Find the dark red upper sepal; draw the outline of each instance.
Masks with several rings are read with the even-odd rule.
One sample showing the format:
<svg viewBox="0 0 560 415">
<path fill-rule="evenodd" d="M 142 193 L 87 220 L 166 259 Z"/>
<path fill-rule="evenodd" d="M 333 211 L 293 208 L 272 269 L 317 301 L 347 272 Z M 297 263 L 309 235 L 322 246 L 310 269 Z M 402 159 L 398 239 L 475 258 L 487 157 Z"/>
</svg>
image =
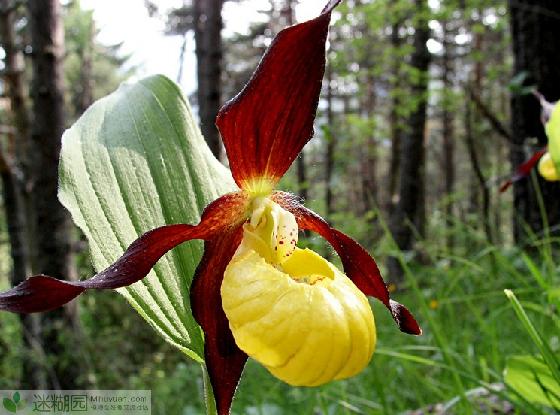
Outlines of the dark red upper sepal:
<svg viewBox="0 0 560 415">
<path fill-rule="evenodd" d="M 231 193 L 216 200 L 206 208 L 198 225 L 177 224 L 160 227 L 146 233 L 132 243 L 123 255 L 113 264 L 88 280 L 78 281 L 66 281 L 42 275 L 32 277 L 10 290 L 0 294 L 0 310 L 22 313 L 42 312 L 57 308 L 71 300 L 87 289 L 112 289 L 130 285 L 145 277 L 158 260 L 169 250 L 186 241 L 194 239 L 209 239 L 227 229 L 245 220 L 247 197 L 241 193 Z"/>
<path fill-rule="evenodd" d="M 528 176 L 531 171 L 547 151 L 546 147 L 536 152 L 525 162 L 518 166 L 513 176 L 501 185 L 500 192 L 506 191 L 513 183 L 518 181 Z"/>
<path fill-rule="evenodd" d="M 241 241 L 244 229 L 240 226 L 232 228 L 209 241 L 205 242 L 204 255 L 197 269 L 191 288 L 191 304 L 194 317 L 203 329 L 205 336 L 205 361 L 212 386 L 217 407 L 218 415 L 225 415 L 229 414 L 233 397 L 248 356 L 238 348 L 229 327 L 228 321 L 222 307 L 220 290 L 225 270 Z"/>
<path fill-rule="evenodd" d="M 364 294 L 377 298 L 388 308 L 401 331 L 410 334 L 418 335 L 422 332 L 416 320 L 405 306 L 391 299 L 376 263 L 363 247 L 346 235 L 330 226 L 326 221 L 314 212 L 301 205 L 294 195 L 283 192 L 276 192 L 273 196 L 274 200 L 287 210 L 293 213 L 300 228 L 317 232 L 329 242 L 337 252 L 343 264 L 345 273 Z"/>
<path fill-rule="evenodd" d="M 331 11 L 341 0 L 332 0 L 324 9 L 320 16 L 312 20 L 285 29 L 276 36 L 252 77 L 243 90 L 220 110 L 216 123 L 220 131 L 227 153 L 231 170 L 236 183 L 242 188 L 248 189 L 247 182 L 255 178 L 266 177 L 274 184 L 282 177 L 304 146 L 313 135 L 313 122 L 315 117 L 325 65 L 325 48 Z"/>
</svg>

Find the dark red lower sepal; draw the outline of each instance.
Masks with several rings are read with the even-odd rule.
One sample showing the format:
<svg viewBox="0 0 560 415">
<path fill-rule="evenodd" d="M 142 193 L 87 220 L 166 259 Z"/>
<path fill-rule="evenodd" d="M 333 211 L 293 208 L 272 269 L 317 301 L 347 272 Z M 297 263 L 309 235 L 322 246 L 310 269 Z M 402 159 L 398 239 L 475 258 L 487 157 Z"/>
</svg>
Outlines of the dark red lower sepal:
<svg viewBox="0 0 560 415">
<path fill-rule="evenodd" d="M 220 290 L 225 270 L 241 241 L 243 234 L 243 229 L 241 225 L 230 229 L 209 241 L 205 242 L 204 255 L 197 269 L 191 288 L 191 303 L 194 316 L 204 331 L 205 348 L 205 360 L 216 403 L 218 414 L 223 415 L 229 414 L 232 401 L 247 358 L 246 354 L 238 348 L 229 327 L 228 321 L 222 307 Z"/>
</svg>

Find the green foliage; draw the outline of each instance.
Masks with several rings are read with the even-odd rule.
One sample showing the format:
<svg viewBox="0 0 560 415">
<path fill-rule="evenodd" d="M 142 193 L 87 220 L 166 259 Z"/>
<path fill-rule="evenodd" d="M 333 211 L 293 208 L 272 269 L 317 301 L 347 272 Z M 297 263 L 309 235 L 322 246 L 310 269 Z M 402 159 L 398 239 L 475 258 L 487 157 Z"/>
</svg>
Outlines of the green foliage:
<svg viewBox="0 0 560 415">
<path fill-rule="evenodd" d="M 521 96 L 530 94 L 533 91 L 535 87 L 530 85 L 531 86 L 524 85 L 529 75 L 526 71 L 522 71 L 513 77 L 508 85 L 508 87 L 512 95 L 517 95 Z"/>
<path fill-rule="evenodd" d="M 551 349 L 546 340 L 538 331 L 529 318 L 525 310 L 515 295 L 511 290 L 505 290 L 506 295 L 510 301 L 514 309 L 516 314 L 530 338 L 535 344 L 548 368 L 553 380 L 560 386 L 560 361 L 556 355 Z"/>
<path fill-rule="evenodd" d="M 0 369 L 2 376 L 0 379 L 0 389 L 10 389 L 19 385 L 13 383 L 21 378 L 21 365 L 25 356 L 22 356 L 21 326 L 17 315 L 8 315 L 4 312 L 0 317 L 0 357 Z"/>
<path fill-rule="evenodd" d="M 234 187 L 230 174 L 211 154 L 193 120 L 190 108 L 176 85 L 162 76 L 155 76 L 131 85 L 123 85 L 117 91 L 96 103 L 64 134 L 60 166 L 60 199 L 88 239 L 94 266 L 97 271 L 105 268 L 121 255 L 130 243 L 143 233 L 156 227 L 173 223 L 198 223 L 203 208 L 210 202 Z M 201 255 L 201 242 L 194 241 L 183 245 L 161 259 L 148 277 L 130 287 L 119 290 L 136 309 L 164 339 L 195 359 L 201 361 L 203 340 L 202 335 L 190 312 L 189 289 L 193 274 Z"/>
<path fill-rule="evenodd" d="M 532 356 L 524 355 L 522 356 L 511 356 L 507 362 L 504 376 L 506 384 L 520 395 L 524 399 L 560 410 L 560 384 L 554 379 L 550 367 L 541 360 Z"/>
<path fill-rule="evenodd" d="M 22 331 L 18 316 L 10 313 L 0 313 L 0 373 L 3 373 L 0 377 L 0 389 L 12 389 L 19 386 L 16 382 L 21 376 L 21 366 L 24 356 L 22 356 Z M 9 245 L 5 243 L 0 245 L 0 290 L 3 291 L 9 287 L 9 277 L 12 260 L 9 253 Z M 5 227 L 5 217 L 3 211 L 0 215 L 0 235 L 7 239 L 7 231 Z"/>
</svg>

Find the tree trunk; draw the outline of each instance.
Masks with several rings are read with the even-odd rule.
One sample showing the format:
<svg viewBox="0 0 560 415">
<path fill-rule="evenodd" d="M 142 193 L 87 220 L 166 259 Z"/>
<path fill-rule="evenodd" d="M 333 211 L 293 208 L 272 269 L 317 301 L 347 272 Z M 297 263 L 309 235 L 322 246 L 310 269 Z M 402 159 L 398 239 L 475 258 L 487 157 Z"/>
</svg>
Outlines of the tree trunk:
<svg viewBox="0 0 560 415">
<path fill-rule="evenodd" d="M 377 195 L 377 176 L 376 167 L 377 165 L 375 131 L 373 129 L 365 139 L 365 146 L 361 152 L 362 173 L 361 171 L 363 207 L 365 211 L 361 212 L 368 218 L 373 218 L 372 211 L 378 204 Z M 368 73 L 364 80 L 366 92 L 363 104 L 363 115 L 369 120 L 373 120 L 375 116 L 376 104 L 375 79 L 373 73 Z M 370 68 L 370 66 L 365 67 Z"/>
<path fill-rule="evenodd" d="M 334 165 L 334 156 L 336 145 L 336 134 L 334 134 L 334 124 L 332 102 L 333 95 L 332 92 L 332 66 L 331 62 L 327 62 L 326 73 L 327 94 L 326 95 L 327 102 L 326 115 L 327 120 L 326 137 L 325 172 L 325 183 L 326 189 L 325 198 L 326 218 L 331 221 L 331 217 L 334 210 L 333 205 L 333 200 L 332 181 Z"/>
<path fill-rule="evenodd" d="M 353 31 L 357 32 L 361 32 L 361 37 L 367 39 L 364 52 L 359 59 L 359 63 L 362 75 L 357 78 L 363 82 L 364 93 L 363 98 L 360 103 L 360 107 L 361 116 L 369 122 L 368 133 L 360 156 L 362 167 L 361 172 L 362 188 L 363 210 L 362 214 L 370 224 L 373 217 L 373 211 L 378 205 L 377 170 L 377 146 L 376 139 L 377 127 L 375 117 L 377 106 L 376 77 L 374 71 L 374 58 L 377 54 L 375 48 L 378 39 L 376 33 L 371 29 L 367 23 L 355 27 Z M 355 33 L 355 38 L 359 37 L 359 33 Z M 361 6 L 361 1 L 355 3 Z M 367 234 L 373 236 L 372 232 Z"/>
<path fill-rule="evenodd" d="M 556 0 L 509 0 L 514 59 L 514 75 L 525 71 L 528 75 L 526 85 L 533 85 L 551 101 L 560 100 L 560 84 L 558 80 L 558 69 L 560 65 L 560 55 L 557 49 L 557 41 L 560 37 L 560 28 L 558 17 L 560 13 L 560 3 Z M 515 242 L 520 243 L 526 242 L 528 237 L 525 226 L 529 226 L 532 232 L 539 234 L 543 231 L 545 222 L 552 227 L 560 226 L 560 184 L 548 182 L 538 177 L 539 190 L 535 188 L 531 179 L 518 181 L 514 185 L 514 212 L 513 225 Z M 513 168 L 521 164 L 532 150 L 525 152 L 523 147 L 528 137 L 537 137 L 540 146 L 545 146 L 547 139 L 539 116 L 540 108 L 538 102 L 530 95 L 513 96 L 511 101 L 513 145 L 510 152 L 510 158 Z M 539 204 L 539 192 L 540 192 L 548 218 L 542 218 Z"/>
<path fill-rule="evenodd" d="M 387 210 L 391 215 L 398 199 L 397 189 L 399 181 L 401 136 L 400 118 L 398 112 L 400 104 L 400 70 L 401 60 L 395 55 L 392 63 L 393 79 L 392 90 L 393 94 L 389 118 L 391 137 L 391 147 L 388 184 L 389 182 L 389 190 Z M 392 26 L 391 37 L 391 45 L 394 51 L 399 50 L 401 45 L 401 39 L 399 35 L 400 24 L 395 22 Z"/>
<path fill-rule="evenodd" d="M 482 213 L 483 209 L 480 202 L 481 194 L 480 179 L 480 175 L 474 167 L 472 155 L 470 159 L 473 168 L 469 180 L 469 195 L 468 212 L 477 217 Z M 472 97 L 476 96 L 480 98 L 482 103 L 481 97 L 483 74 L 484 70 L 482 60 L 478 59 L 474 64 L 473 77 L 473 85 L 470 91 Z M 473 154 L 477 156 L 475 135 L 472 131 L 473 125 L 477 131 L 480 121 L 479 112 L 468 116 L 468 122 L 465 126 L 469 128 L 465 131 L 467 141 L 471 137 L 475 146 L 475 150 Z M 483 52 L 483 34 L 477 31 L 474 36 L 474 51 Z M 479 8 L 478 13 L 483 12 Z M 466 108 L 470 111 L 470 107 Z M 478 157 L 476 159 L 478 164 Z"/>
<path fill-rule="evenodd" d="M 444 158 L 443 162 L 444 190 L 446 197 L 445 212 L 445 216 L 447 231 L 447 244 L 450 250 L 453 246 L 453 235 L 452 231 L 453 223 L 453 202 L 452 197 L 454 189 L 455 177 L 454 142 L 453 115 L 450 106 L 453 84 L 452 80 L 453 70 L 450 55 L 450 43 L 449 39 L 450 35 L 449 24 L 443 21 L 444 30 L 443 35 L 443 43 L 444 47 L 442 63 L 442 82 L 443 86 L 442 101 L 442 132 L 443 152 Z"/>
<path fill-rule="evenodd" d="M 465 105 L 465 141 L 468 152 L 469 160 L 477 182 L 476 193 L 480 191 L 482 198 L 482 217 L 483 227 L 489 244 L 493 244 L 493 235 L 490 214 L 490 190 L 484 176 L 479 158 L 476 150 L 476 146 L 473 134 L 473 124 L 471 114 L 471 103 L 467 101 Z"/>
<path fill-rule="evenodd" d="M 65 125 L 62 59 L 64 55 L 64 32 L 61 17 L 61 7 L 58 0 L 29 0 L 28 5 L 31 35 L 33 79 L 32 83 L 33 121 L 31 130 L 33 167 L 33 205 L 36 211 L 36 227 L 38 231 L 35 236 L 37 255 L 35 263 L 38 271 L 54 277 L 69 279 L 75 278 L 71 249 L 71 224 L 69 215 L 57 199 L 58 163 L 62 135 Z M 77 340 L 76 329 L 78 322 L 75 307 L 70 306 L 53 311 L 42 316 L 42 325 L 43 347 L 48 362 L 52 364 L 52 371 L 56 376 L 49 379 L 49 388 L 78 389 L 81 383 L 81 360 Z"/>
<path fill-rule="evenodd" d="M 28 152 L 29 134 L 29 114 L 25 99 L 26 93 L 23 80 L 24 68 L 23 55 L 17 45 L 15 30 L 15 17 L 17 9 L 14 2 L 7 0 L 0 0 L 0 43 L 5 53 L 5 61 L 4 78 L 6 94 L 10 101 L 10 111 L 13 120 L 14 132 L 10 137 L 10 144 L 0 161 L 0 172 L 2 183 L 3 197 L 12 262 L 11 285 L 15 286 L 25 280 L 31 273 L 31 262 L 29 242 L 27 230 L 28 223 L 26 214 L 28 207 L 25 185 L 28 175 L 28 165 L 24 158 Z M 40 389 L 45 387 L 46 381 L 45 373 L 36 357 L 38 355 L 36 346 L 40 345 L 38 337 L 38 320 L 36 316 L 30 315 L 20 315 L 23 336 L 24 354 L 29 357 L 23 360 L 20 387 L 26 389 Z"/>
<path fill-rule="evenodd" d="M 25 229 L 25 213 L 22 194 L 24 182 L 23 173 L 19 164 L 18 148 L 8 149 L 9 153 L 4 154 L 1 161 L 2 173 L 5 185 L 4 192 L 8 231 L 10 239 L 11 251 L 13 262 L 13 284 L 17 284 L 25 279 L 31 273 L 29 254 Z M 24 84 L 22 78 L 24 71 L 22 54 L 18 49 L 15 42 L 14 23 L 15 9 L 9 0 L 1 0 L 0 21 L 0 43 L 5 52 L 5 79 L 6 93 L 10 100 L 11 108 L 15 133 L 15 139 L 10 140 L 16 147 L 29 140 L 29 126 L 28 111 L 26 107 Z"/>
<path fill-rule="evenodd" d="M 202 133 L 211 150 L 216 157 L 220 159 L 221 149 L 221 141 L 215 123 L 217 114 L 221 105 L 222 46 L 221 32 L 223 25 L 221 14 L 222 10 L 223 0 L 193 0 L 193 7 L 195 26 L 195 36 L 198 84 L 197 95 L 200 123 Z"/>
<path fill-rule="evenodd" d="M 79 55 L 81 59 L 80 76 L 80 80 L 81 88 L 80 93 L 77 98 L 77 102 L 75 103 L 76 113 L 78 117 L 82 115 L 93 102 L 93 81 L 92 77 L 93 63 L 93 54 L 95 31 L 95 29 L 93 18 L 89 23 L 89 30 L 87 36 L 88 36 L 82 50 L 79 51 Z"/>
<path fill-rule="evenodd" d="M 186 50 L 187 42 L 188 38 L 187 33 L 186 31 L 183 35 L 183 39 L 181 44 L 179 58 L 179 66 L 176 81 L 179 84 L 181 84 L 183 76 L 184 63 Z"/>
<path fill-rule="evenodd" d="M 307 182 L 306 171 L 305 154 L 303 150 L 302 150 L 297 159 L 296 163 L 297 173 L 298 191 L 298 195 L 304 200 L 308 200 L 308 186 Z"/>
<path fill-rule="evenodd" d="M 417 106 L 411 113 L 407 121 L 408 129 L 402 137 L 400 159 L 400 172 L 399 199 L 390 220 L 390 227 L 396 243 L 400 250 L 407 251 L 413 249 L 415 226 L 423 227 L 422 218 L 418 221 L 419 215 L 422 215 L 423 210 L 420 204 L 425 202 L 424 194 L 424 184 L 425 134 L 427 102 L 428 72 L 430 60 L 430 54 L 426 46 L 429 36 L 428 21 L 424 18 L 426 6 L 426 0 L 415 0 L 417 18 L 413 43 L 414 48 L 411 58 L 410 65 L 421 74 L 417 82 L 412 85 L 411 94 L 418 102 Z M 390 258 L 389 269 L 392 278 L 398 278 L 402 276 L 402 270 L 396 258 Z"/>
</svg>

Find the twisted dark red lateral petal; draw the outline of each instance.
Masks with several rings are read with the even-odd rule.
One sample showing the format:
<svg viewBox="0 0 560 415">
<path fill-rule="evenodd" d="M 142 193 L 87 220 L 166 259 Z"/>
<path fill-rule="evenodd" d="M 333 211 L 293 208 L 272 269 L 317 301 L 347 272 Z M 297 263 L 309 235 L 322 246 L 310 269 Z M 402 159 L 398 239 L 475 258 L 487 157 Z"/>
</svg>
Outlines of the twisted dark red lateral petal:
<svg viewBox="0 0 560 415">
<path fill-rule="evenodd" d="M 160 227 L 146 233 L 132 243 L 123 255 L 113 264 L 106 269 L 87 280 L 81 281 L 65 281 L 42 275 L 32 277 L 10 290 L 0 294 L 0 310 L 21 313 L 29 313 L 47 311 L 60 307 L 88 289 L 114 289 L 130 285 L 145 277 L 158 260 L 169 250 L 186 241 L 194 239 L 208 239 L 237 223 L 244 220 L 246 205 L 246 197 L 241 193 L 233 193 L 221 197 L 212 203 L 206 208 L 198 225 L 177 224 Z"/>
<path fill-rule="evenodd" d="M 532 170 L 542 157 L 547 151 L 546 147 L 536 152 L 525 162 L 518 166 L 513 176 L 500 186 L 500 192 L 506 191 L 513 183 L 518 181 L 528 176 Z"/>
<path fill-rule="evenodd" d="M 401 331 L 410 334 L 419 335 L 422 331 L 412 314 L 405 306 L 391 299 L 389 293 L 373 258 L 355 241 L 341 232 L 333 228 L 322 218 L 314 212 L 301 205 L 294 195 L 282 192 L 275 192 L 272 198 L 283 207 L 294 214 L 300 228 L 317 232 L 329 242 L 337 252 L 341 259 L 346 274 L 364 294 L 377 298 L 388 308 Z"/>
<path fill-rule="evenodd" d="M 230 229 L 205 243 L 204 255 L 197 269 L 191 288 L 191 303 L 194 317 L 203 329 L 205 336 L 205 360 L 213 390 L 219 415 L 225 415 L 229 414 L 233 397 L 248 356 L 238 348 L 229 327 L 229 323 L 223 310 L 220 290 L 225 270 L 242 239 L 243 229 L 241 225 L 236 228 Z"/>
<path fill-rule="evenodd" d="M 247 180 L 263 177 L 268 178 L 273 184 L 281 178 L 313 134 L 313 122 L 315 117 L 325 65 L 325 48 L 331 11 L 341 0 L 331 0 L 320 16 L 314 19 L 285 29 L 278 34 L 262 59 L 251 79 L 241 92 L 220 110 L 216 123 L 220 131 L 227 153 L 230 167 L 236 183 L 242 188 L 247 189 Z"/>
</svg>

